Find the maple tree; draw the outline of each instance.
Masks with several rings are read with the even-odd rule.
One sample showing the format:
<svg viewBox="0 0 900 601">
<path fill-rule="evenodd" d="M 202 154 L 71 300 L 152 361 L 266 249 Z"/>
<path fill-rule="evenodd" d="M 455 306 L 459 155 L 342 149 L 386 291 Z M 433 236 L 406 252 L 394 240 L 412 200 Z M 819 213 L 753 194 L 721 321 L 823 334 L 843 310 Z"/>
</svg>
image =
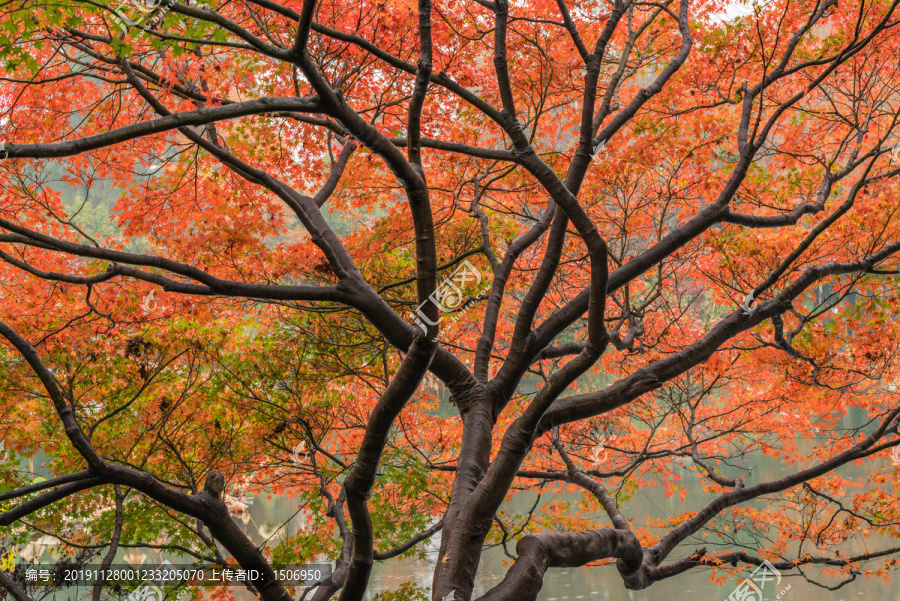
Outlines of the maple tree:
<svg viewBox="0 0 900 601">
<path fill-rule="evenodd" d="M 70 561 L 112 560 L 126 548 L 162 548 L 195 561 L 266 566 L 251 588 L 263 599 L 363 599 L 375 561 L 423 554 L 423 543 L 441 532 L 431 598 L 470 600 L 485 546 L 516 544 L 506 577 L 480 599 L 536 599 L 547 568 L 613 564 L 629 590 L 700 568 L 721 583 L 768 560 L 779 570 L 841 587 L 860 575 L 889 577 L 899 548 L 900 505 L 891 458 L 900 444 L 898 391 L 900 68 L 899 0 L 773 0 L 741 13 L 721 0 L 396 2 L 385 0 L 203 0 L 161 3 L 28 0 L 3 4 L 0 31 L 3 64 L 0 235 L 2 374 L 0 381 L 0 518 L 4 547 L 20 548 L 38 533 L 52 533 Z M 232 517 L 233 499 L 246 492 L 291 495 L 306 515 L 306 528 L 258 546 Z M 317 587 L 294 593 L 275 579 L 272 564 L 335 559 L 335 573 Z M 629 515 L 627 502 L 638 490 L 656 487 L 685 502 L 681 515 Z M 753 452 L 784 464 L 786 476 L 751 473 L 742 459 Z M 709 498 L 689 503 L 677 460 Z M 0 586 L 19 601 L 32 592 L 0 569 Z M 42 456 L 52 477 L 35 479 L 20 464 Z M 516 503 L 536 491 L 552 502 Z"/>
</svg>

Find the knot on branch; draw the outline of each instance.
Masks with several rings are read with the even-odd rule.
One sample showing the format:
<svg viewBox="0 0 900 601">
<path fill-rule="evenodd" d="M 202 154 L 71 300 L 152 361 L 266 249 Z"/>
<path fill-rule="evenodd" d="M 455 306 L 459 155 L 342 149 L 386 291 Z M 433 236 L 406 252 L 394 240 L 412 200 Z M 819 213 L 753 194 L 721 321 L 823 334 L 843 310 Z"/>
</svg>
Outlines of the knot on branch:
<svg viewBox="0 0 900 601">
<path fill-rule="evenodd" d="M 204 491 L 208 493 L 216 499 L 221 499 L 225 486 L 225 478 L 221 473 L 215 472 L 210 472 L 205 480 Z"/>
</svg>

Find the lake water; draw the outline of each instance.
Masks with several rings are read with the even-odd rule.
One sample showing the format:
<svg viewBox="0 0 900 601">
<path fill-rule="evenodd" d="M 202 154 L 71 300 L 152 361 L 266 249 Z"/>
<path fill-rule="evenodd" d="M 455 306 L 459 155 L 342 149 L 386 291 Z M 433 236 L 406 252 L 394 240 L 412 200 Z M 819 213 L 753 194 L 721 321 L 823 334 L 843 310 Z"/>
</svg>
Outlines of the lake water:
<svg viewBox="0 0 900 601">
<path fill-rule="evenodd" d="M 694 599 L 705 601 L 726 601 L 741 580 L 736 578 L 723 585 L 708 582 L 709 572 L 704 570 L 690 572 L 656 583 L 643 591 L 629 591 L 625 589 L 614 565 L 589 568 L 560 568 L 548 570 L 539 599 L 543 601 L 583 600 L 678 601 Z M 777 588 L 770 583 L 763 598 L 772 601 L 786 586 L 791 587 L 779 598 L 784 601 L 849 601 L 853 599 L 867 599 L 875 601 L 900 601 L 900 585 L 896 582 L 886 583 L 876 576 L 870 579 L 860 576 L 853 582 L 835 591 L 825 590 L 806 581 L 795 571 L 793 575 L 786 572 Z M 688 491 L 685 503 L 681 503 L 677 495 L 666 499 L 662 492 L 651 489 L 638 492 L 623 509 L 624 515 L 635 517 L 636 523 L 642 523 L 646 516 L 655 518 L 698 509 L 710 498 L 685 467 L 675 466 L 686 478 L 682 481 Z M 378 592 L 396 589 L 404 582 L 412 581 L 427 589 L 430 585 L 439 540 L 437 536 L 426 544 L 429 551 L 427 560 L 393 560 L 375 564 L 367 598 L 371 600 Z M 262 529 L 266 535 L 278 524 L 277 517 L 287 518 L 297 509 L 288 498 L 257 499 L 249 509 L 252 517 L 248 530 L 254 538 L 262 536 L 253 533 L 253 524 L 269 524 Z M 485 551 L 475 590 L 476 597 L 501 581 L 506 569 L 503 562 L 507 559 L 499 547 Z M 777 479 L 798 468 L 783 466 L 773 460 L 757 458 L 752 481 Z M 869 546 L 854 545 L 843 550 L 858 553 L 895 546 L 890 540 L 873 537 L 868 540 Z M 683 557 L 702 545 L 688 544 L 672 557 Z M 292 534 L 301 524 L 296 518 L 287 524 L 286 530 Z M 861 468 L 851 466 L 841 473 L 848 475 L 861 473 Z M 815 569 L 806 570 L 811 577 L 817 574 Z M 598 524 L 605 522 L 598 513 Z M 519 501 L 530 506 L 530 500 Z M 836 582 L 823 581 L 831 586 Z M 881 567 L 877 562 L 871 567 Z"/>
<path fill-rule="evenodd" d="M 734 578 L 721 585 L 709 582 L 709 570 L 694 570 L 657 583 L 642 591 L 626 590 L 614 565 L 588 568 L 557 568 L 548 570 L 539 599 L 543 601 L 586 600 L 671 601 L 676 600 L 726 601 L 742 579 Z M 863 576 L 837 590 L 830 591 L 809 582 L 794 571 L 784 574 L 778 586 L 764 589 L 764 599 L 771 601 L 789 584 L 791 588 L 781 595 L 780 601 L 848 601 L 858 599 L 877 601 L 900 601 L 900 582 L 887 583 L 877 577 L 867 578 Z M 658 518 L 698 510 L 713 498 L 703 491 L 703 485 L 692 468 L 675 463 L 670 468 L 684 477 L 681 482 L 687 492 L 684 504 L 676 494 L 666 499 L 661 488 L 640 490 L 621 508 L 626 518 L 633 518 L 636 526 L 644 525 L 647 518 Z M 427 542 L 428 556 L 426 560 L 397 560 L 375 563 L 367 599 L 371 600 L 378 592 L 395 589 L 410 580 L 429 589 L 439 542 L 439 535 Z M 739 464 L 752 471 L 745 479 L 746 485 L 779 479 L 803 466 L 789 466 L 756 452 L 745 455 Z M 258 499 L 250 508 L 251 520 L 257 524 L 268 523 L 264 530 L 266 534 L 297 510 L 294 504 L 287 498 Z M 503 562 L 508 559 L 499 547 L 484 552 L 475 589 L 475 598 L 501 581 L 507 569 Z M 842 548 L 843 552 L 857 554 L 898 546 L 897 541 L 873 536 L 863 543 L 854 541 Z M 867 467 L 845 466 L 838 473 L 848 478 L 859 477 L 890 458 L 873 458 Z M 850 411 L 840 425 L 846 428 L 861 427 L 866 419 L 860 412 Z M 686 542 L 669 559 L 685 557 L 703 545 Z M 535 498 L 520 494 L 513 502 L 521 509 L 530 508 Z M 808 568 L 803 570 L 813 579 L 833 587 L 837 583 L 818 577 L 817 570 Z M 797 441 L 801 451 L 809 451 L 813 444 L 807 441 Z M 285 529 L 294 533 L 301 523 L 295 518 Z M 597 510 L 597 525 L 607 523 L 606 516 Z M 900 468 L 894 467 L 895 482 L 900 482 Z M 881 568 L 881 563 L 876 561 L 866 567 Z M 758 509 L 765 510 L 765 503 L 755 502 Z M 440 412 L 453 411 L 449 405 Z M 717 551 L 710 545 L 709 552 Z"/>
<path fill-rule="evenodd" d="M 642 591 L 629 591 L 625 589 L 614 566 L 589 568 L 548 569 L 539 599 L 543 601 L 583 600 L 678 601 L 687 600 L 726 601 L 741 579 L 735 578 L 722 585 L 708 582 L 709 572 L 702 570 L 689 572 L 657 583 Z M 789 584 L 789 588 L 779 599 L 785 601 L 849 601 L 854 598 L 877 601 L 900 601 L 900 584 L 863 576 L 835 591 L 829 591 L 808 582 L 795 573 L 785 573 L 779 586 L 765 589 L 764 599 L 770 601 Z M 685 477 L 682 482 L 688 492 L 684 504 L 676 494 L 667 499 L 660 488 L 639 490 L 622 509 L 626 518 L 633 518 L 636 526 L 645 525 L 646 518 L 657 518 L 697 510 L 711 499 L 692 470 L 675 463 L 671 469 Z M 247 514 L 240 520 L 249 536 L 259 545 L 271 537 L 271 545 L 283 534 L 293 535 L 304 527 L 303 513 L 297 514 L 296 502 L 288 497 L 257 495 L 247 509 Z M 370 583 L 368 601 L 381 591 L 397 589 L 403 582 L 412 581 L 427 589 L 430 585 L 440 535 L 426 542 L 427 560 L 394 560 L 376 563 Z M 508 559 L 498 547 L 484 552 L 475 590 L 476 597 L 499 582 L 507 569 L 503 561 Z M 753 470 L 745 482 L 749 484 L 777 479 L 799 469 L 756 454 L 745 457 L 743 465 Z M 857 554 L 897 546 L 897 542 L 873 536 L 862 543 L 856 541 L 842 551 Z M 872 459 L 869 467 L 845 466 L 839 473 L 847 477 L 859 476 L 882 461 L 890 462 L 889 457 Z M 687 544 L 677 550 L 669 560 L 688 555 L 703 544 Z M 530 507 L 534 499 L 524 492 L 513 501 L 520 507 Z M 154 551 L 145 554 L 147 565 L 157 565 L 164 556 Z M 256 598 L 243 589 L 232 588 L 236 599 L 250 601 Z M 847 416 L 843 427 L 861 426 L 861 416 Z M 22 465 L 24 470 L 32 469 L 42 461 Z M 596 515 L 598 525 L 607 522 L 598 511 Z M 894 467 L 894 473 L 900 482 L 900 467 Z M 806 571 L 812 578 L 818 574 L 814 568 Z M 873 569 L 881 566 L 880 562 L 869 564 Z M 764 510 L 764 504 L 757 503 L 756 508 Z M 819 579 L 832 586 L 836 582 Z"/>
</svg>

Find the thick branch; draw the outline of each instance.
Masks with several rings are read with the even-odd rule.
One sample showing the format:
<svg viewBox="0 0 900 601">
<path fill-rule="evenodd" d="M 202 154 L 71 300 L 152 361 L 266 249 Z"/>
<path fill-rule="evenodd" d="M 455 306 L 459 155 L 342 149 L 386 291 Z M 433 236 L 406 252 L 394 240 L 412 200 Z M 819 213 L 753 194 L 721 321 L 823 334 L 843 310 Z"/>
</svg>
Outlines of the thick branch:
<svg viewBox="0 0 900 601">
<path fill-rule="evenodd" d="M 70 156 L 120 143 L 126 141 L 166 131 L 192 126 L 197 126 L 244 116 L 284 110 L 303 112 L 321 112 L 317 98 L 266 97 L 255 100 L 221 106 L 171 114 L 163 117 L 127 126 L 79 139 L 57 143 L 39 144 L 6 144 L 5 148 L 8 158 L 54 158 Z"/>
<path fill-rule="evenodd" d="M 37 497 L 21 503 L 10 510 L 0 513 L 0 525 L 7 526 L 24 517 L 57 501 L 61 500 L 78 492 L 104 483 L 103 478 L 92 477 L 67 483 Z"/>
<path fill-rule="evenodd" d="M 364 438 L 360 445 L 356 460 L 344 482 L 348 511 L 350 516 L 353 536 L 351 557 L 347 579 L 341 592 L 340 601 L 359 601 L 364 597 L 374 558 L 374 532 L 367 504 L 367 500 L 375 481 L 378 465 L 388 438 L 389 431 L 400 412 L 415 392 L 428 368 L 434 352 L 434 343 L 417 336 L 395 376 L 370 414 Z"/>
<path fill-rule="evenodd" d="M 644 553 L 636 537 L 630 531 L 615 529 L 599 529 L 576 533 L 541 533 L 524 536 L 517 544 L 516 551 L 518 556 L 501 583 L 481 597 L 477 601 L 534 601 L 542 586 L 544 575 L 548 567 L 578 567 L 602 559 L 617 558 L 616 565 L 629 590 L 639 590 L 650 585 L 643 568 Z"/>
<path fill-rule="evenodd" d="M 6 492 L 0 494 L 0 502 L 20 497 L 29 494 L 71 482 L 90 479 L 91 475 L 89 471 L 86 470 L 78 472 L 56 477 L 23 487 Z"/>
</svg>

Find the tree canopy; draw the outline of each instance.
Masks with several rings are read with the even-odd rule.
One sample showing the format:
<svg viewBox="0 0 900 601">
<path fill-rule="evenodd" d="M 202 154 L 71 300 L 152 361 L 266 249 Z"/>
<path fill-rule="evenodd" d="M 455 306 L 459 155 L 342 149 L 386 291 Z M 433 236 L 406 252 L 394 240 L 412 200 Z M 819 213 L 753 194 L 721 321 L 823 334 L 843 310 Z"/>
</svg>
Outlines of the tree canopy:
<svg viewBox="0 0 900 601">
<path fill-rule="evenodd" d="M 20 0 L 0 6 L 0 336 L 0 547 L 19 549 L 41 533 L 58 537 L 68 561 L 112 560 L 129 548 L 163 548 L 190 561 L 265 567 L 250 587 L 263 599 L 362 600 L 375 562 L 422 554 L 425 540 L 440 536 L 431 599 L 470 601 L 484 548 L 501 544 L 510 556 L 508 572 L 481 600 L 534 600 L 548 568 L 605 565 L 632 591 L 698 569 L 723 582 L 765 563 L 833 588 L 873 574 L 888 579 L 900 550 L 898 354 L 900 299 L 900 0 L 773 0 L 748 6 L 713 0 L 498 0 L 397 2 L 393 0 L 126 0 L 121 2 Z M 307 517 L 306 529 L 258 546 L 233 518 L 234 499 L 248 491 L 291 496 Z M 301 594 L 277 580 L 272 565 L 335 560 L 333 576 Z M 632 515 L 627 503 L 638 490 L 654 488 L 682 497 L 684 511 L 673 515 Z M 0 568 L 0 586 L 18 601 L 40 594 Z M 778 479 L 748 468 L 747 456 L 764 456 L 786 467 Z M 686 479 L 701 482 L 708 498 L 685 500 Z M 23 460 L 44 460 L 47 479 L 22 469 Z"/>
</svg>

